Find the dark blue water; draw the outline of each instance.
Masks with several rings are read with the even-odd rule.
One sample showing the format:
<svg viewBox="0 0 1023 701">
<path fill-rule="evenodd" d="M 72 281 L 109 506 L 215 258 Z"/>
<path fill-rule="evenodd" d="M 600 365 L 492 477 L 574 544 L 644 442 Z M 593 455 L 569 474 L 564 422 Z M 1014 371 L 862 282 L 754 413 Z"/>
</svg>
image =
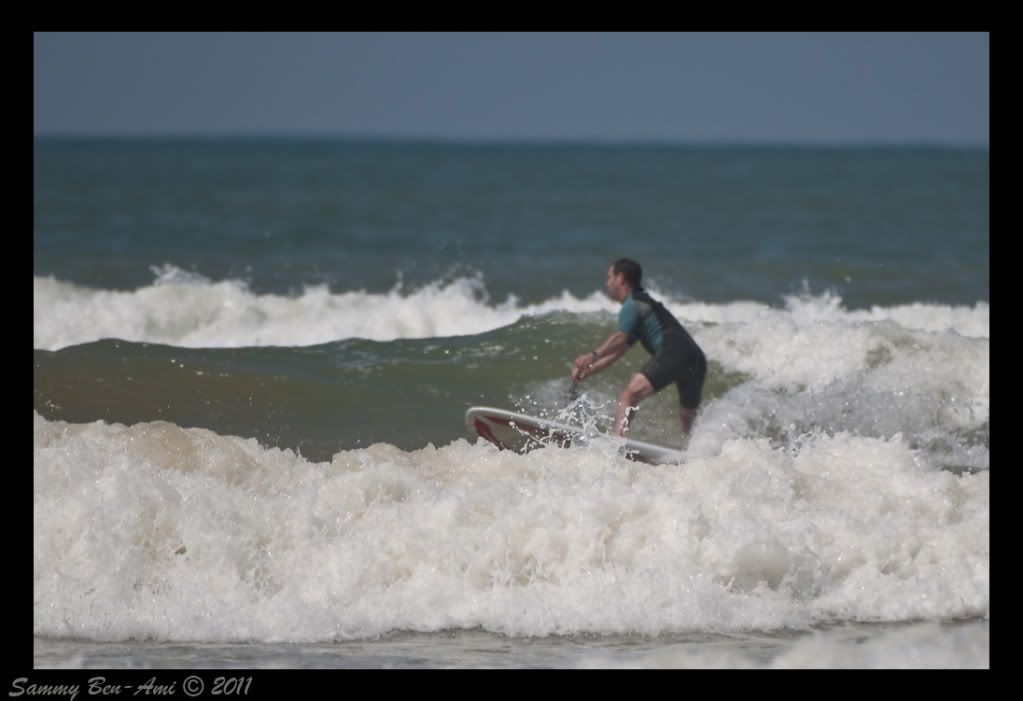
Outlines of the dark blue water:
<svg viewBox="0 0 1023 701">
<path fill-rule="evenodd" d="M 331 290 L 389 290 L 398 282 L 411 286 L 481 272 L 494 298 L 514 294 L 526 303 L 545 299 L 565 289 L 582 296 L 601 284 L 608 261 L 626 254 L 643 262 L 649 282 L 679 297 L 718 303 L 746 299 L 775 304 L 781 296 L 804 288 L 836 291 L 850 308 L 918 302 L 971 304 L 989 297 L 989 155 L 987 150 L 883 148 L 493 145 L 230 139 L 98 140 L 41 139 L 35 144 L 34 273 L 101 289 L 134 289 L 153 282 L 151 266 L 169 264 L 214 280 L 245 280 L 254 292 L 294 292 L 309 284 L 327 284 Z"/>
</svg>

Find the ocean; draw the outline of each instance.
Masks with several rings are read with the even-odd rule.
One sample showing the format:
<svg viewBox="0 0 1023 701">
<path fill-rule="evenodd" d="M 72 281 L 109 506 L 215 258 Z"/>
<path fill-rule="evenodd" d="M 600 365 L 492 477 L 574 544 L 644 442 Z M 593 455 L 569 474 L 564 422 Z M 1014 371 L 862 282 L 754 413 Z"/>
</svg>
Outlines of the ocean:
<svg viewBox="0 0 1023 701">
<path fill-rule="evenodd" d="M 990 298 L 989 152 L 974 148 L 425 142 L 270 138 L 37 138 L 34 147 L 33 328 L 33 657 L 36 668 L 490 667 L 987 668 L 990 663 Z M 710 360 L 700 412 L 691 437 L 679 434 L 676 390 L 670 387 L 642 403 L 632 437 L 685 451 L 680 464 L 647 465 L 625 460 L 610 437 L 617 393 L 647 357 L 638 345 L 607 371 L 573 387 L 569 366 L 614 331 L 618 305 L 603 293 L 607 267 L 623 255 L 643 264 L 645 287 L 680 319 Z M 597 433 L 586 446 L 511 453 L 476 439 L 462 418 L 476 404 L 582 423 Z"/>
</svg>

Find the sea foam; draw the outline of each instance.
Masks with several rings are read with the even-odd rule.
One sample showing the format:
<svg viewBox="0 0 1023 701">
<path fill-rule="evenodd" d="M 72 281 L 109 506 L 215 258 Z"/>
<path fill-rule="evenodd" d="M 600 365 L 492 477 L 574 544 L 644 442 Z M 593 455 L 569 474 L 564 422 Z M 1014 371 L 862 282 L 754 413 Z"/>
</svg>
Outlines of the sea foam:
<svg viewBox="0 0 1023 701">
<path fill-rule="evenodd" d="M 129 292 L 88 288 L 47 277 L 34 277 L 34 348 L 50 350 L 107 338 L 190 347 L 305 346 L 352 338 L 386 341 L 404 338 L 440 337 L 477 334 L 506 326 L 523 317 L 558 311 L 617 314 L 618 306 L 599 289 L 581 299 L 566 290 L 536 304 L 523 304 L 514 294 L 497 303 L 491 300 L 481 275 L 436 281 L 408 291 L 399 283 L 385 294 L 360 290 L 333 292 L 325 285 L 308 286 L 294 295 L 255 294 L 240 280 L 213 281 L 168 265 L 154 268 L 154 283 Z M 893 321 L 903 328 L 928 331 L 947 331 L 970 337 L 986 337 L 989 333 L 989 307 L 980 301 L 973 308 L 918 304 L 858 311 L 843 310 L 840 298 L 830 293 L 785 298 L 785 309 L 780 310 L 761 303 L 741 300 L 718 304 L 676 299 L 651 289 L 685 323 L 747 323 L 782 310 L 795 328 L 809 328 L 830 322 Z"/>
<path fill-rule="evenodd" d="M 391 632 L 478 628 L 507 635 L 670 633 L 800 629 L 836 621 L 942 620 L 990 617 L 989 472 L 957 474 L 937 468 L 903 439 L 816 434 L 783 449 L 764 439 L 729 439 L 718 451 L 689 458 L 680 465 L 645 466 L 618 458 L 613 440 L 575 449 L 548 448 L 521 455 L 462 440 L 407 452 L 386 444 L 335 454 L 330 462 L 312 463 L 290 451 L 261 447 L 257 442 L 162 422 L 125 425 L 48 421 L 34 414 L 34 632 L 45 637 L 214 641 L 325 641 L 378 636 Z"/>
</svg>

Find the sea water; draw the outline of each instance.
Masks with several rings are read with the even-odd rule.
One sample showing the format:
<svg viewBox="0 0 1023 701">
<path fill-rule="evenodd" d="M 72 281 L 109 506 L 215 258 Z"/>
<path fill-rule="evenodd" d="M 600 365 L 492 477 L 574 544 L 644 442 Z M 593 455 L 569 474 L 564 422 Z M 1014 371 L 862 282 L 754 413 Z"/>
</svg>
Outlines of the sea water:
<svg viewBox="0 0 1023 701">
<path fill-rule="evenodd" d="M 988 159 L 987 150 L 494 144 L 188 139 L 44 139 L 35 146 L 32 614 L 37 667 L 988 667 L 990 613 L 990 361 Z M 645 285 L 687 328 L 710 359 L 699 419 L 688 440 L 678 433 L 677 397 L 671 387 L 644 402 L 632 429 L 636 438 L 685 450 L 681 464 L 649 466 L 622 459 L 612 439 L 515 455 L 476 439 L 461 419 L 467 407 L 480 404 L 611 427 L 617 392 L 646 359 L 638 346 L 607 372 L 573 388 L 569 363 L 613 332 L 618 305 L 601 292 L 608 264 L 623 254 L 643 263 Z"/>
</svg>

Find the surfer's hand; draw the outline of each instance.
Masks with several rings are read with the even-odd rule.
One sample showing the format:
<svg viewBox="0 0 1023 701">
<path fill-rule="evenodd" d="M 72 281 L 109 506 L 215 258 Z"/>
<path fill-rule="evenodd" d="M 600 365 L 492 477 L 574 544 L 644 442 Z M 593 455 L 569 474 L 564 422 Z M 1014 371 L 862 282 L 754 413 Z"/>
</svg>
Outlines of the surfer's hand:
<svg viewBox="0 0 1023 701">
<path fill-rule="evenodd" d="M 586 378 L 586 372 L 592 365 L 592 354 L 584 354 L 577 357 L 574 362 L 571 376 L 572 376 L 573 381 L 579 382 Z"/>
</svg>

